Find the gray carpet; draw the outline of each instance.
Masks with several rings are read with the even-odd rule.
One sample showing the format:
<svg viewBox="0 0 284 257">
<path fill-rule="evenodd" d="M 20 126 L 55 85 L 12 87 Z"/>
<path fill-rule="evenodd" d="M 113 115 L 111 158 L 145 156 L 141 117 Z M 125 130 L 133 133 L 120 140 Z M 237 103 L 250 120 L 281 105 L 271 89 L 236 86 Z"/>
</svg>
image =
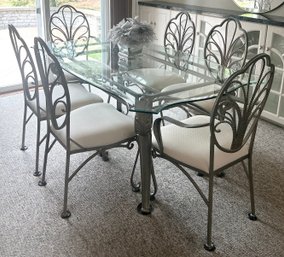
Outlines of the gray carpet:
<svg viewBox="0 0 284 257">
<path fill-rule="evenodd" d="M 70 184 L 69 207 L 72 215 L 67 221 L 60 218 L 63 200 L 64 154 L 60 146 L 56 145 L 50 154 L 46 187 L 38 187 L 38 178 L 33 176 L 35 143 L 34 131 L 35 121 L 30 122 L 27 133 L 27 144 L 29 148 L 25 153 L 19 150 L 21 133 L 22 107 L 22 94 L 0 97 L 0 142 L 1 146 L 0 167 L 0 257 L 60 256 L 85 257 L 91 256 L 102 257 L 150 256 L 156 257 L 215 256 L 251 256 L 260 257 L 272 256 L 279 257 L 284 255 L 284 134 L 282 129 L 261 120 L 256 140 L 254 160 L 256 209 L 259 220 L 254 222 L 247 218 L 250 204 L 246 176 L 239 164 L 227 171 L 225 178 L 215 178 L 214 200 L 213 238 L 217 248 L 214 253 L 207 252 L 202 248 L 206 237 L 206 207 L 198 194 L 188 180 L 172 165 L 162 160 L 155 160 L 155 167 L 159 188 L 157 199 L 153 202 L 154 210 L 150 216 L 143 216 L 137 213 L 136 207 L 140 202 L 141 194 L 132 192 L 129 183 L 130 172 L 136 152 L 123 149 L 114 149 L 110 151 L 110 162 L 104 162 L 99 158 L 95 158 L 83 168 Z M 84 158 L 81 154 L 72 158 L 72 166 Z M 206 186 L 208 180 L 197 177 L 199 184 Z"/>
</svg>

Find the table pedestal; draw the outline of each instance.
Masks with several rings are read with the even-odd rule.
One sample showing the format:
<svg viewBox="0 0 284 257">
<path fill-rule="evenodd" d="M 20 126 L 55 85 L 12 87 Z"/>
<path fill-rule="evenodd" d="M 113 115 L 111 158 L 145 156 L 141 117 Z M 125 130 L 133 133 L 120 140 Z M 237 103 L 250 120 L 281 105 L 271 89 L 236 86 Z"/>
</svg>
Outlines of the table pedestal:
<svg viewBox="0 0 284 257">
<path fill-rule="evenodd" d="M 150 203 L 150 189 L 151 179 L 152 157 L 151 151 L 152 147 L 152 136 L 151 132 L 152 126 L 152 122 L 153 118 L 151 113 L 145 113 L 137 112 L 135 118 L 135 129 L 138 136 L 138 141 L 140 149 L 140 154 L 141 176 L 141 186 L 142 202 L 138 205 L 137 209 L 139 213 L 144 214 L 150 214 L 152 210 L 152 207 Z"/>
</svg>

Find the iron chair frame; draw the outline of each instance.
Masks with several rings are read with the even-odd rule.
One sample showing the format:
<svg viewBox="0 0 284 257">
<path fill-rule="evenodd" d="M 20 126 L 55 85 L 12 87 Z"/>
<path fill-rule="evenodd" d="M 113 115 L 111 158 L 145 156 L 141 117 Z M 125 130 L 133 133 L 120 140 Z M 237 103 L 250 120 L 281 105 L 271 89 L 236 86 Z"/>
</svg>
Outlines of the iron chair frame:
<svg viewBox="0 0 284 257">
<path fill-rule="evenodd" d="M 90 38 L 96 38 L 90 35 L 90 26 L 87 18 L 83 12 L 79 11 L 74 7 L 67 4 L 68 5 L 63 5 L 55 12 L 51 16 L 49 20 L 49 32 L 52 44 L 64 45 L 69 42 L 72 43 L 70 47 L 75 46 L 75 48 L 78 42 L 82 47 L 80 51 L 75 53 L 74 57 L 86 51 L 88 47 Z M 56 31 L 60 33 L 61 37 L 56 35 Z M 70 16 L 67 20 L 66 15 L 69 14 Z M 55 21 L 57 21 L 61 26 L 57 25 Z M 82 45 L 82 41 L 85 43 Z M 72 49 L 74 53 L 74 49 L 72 48 Z"/>
<path fill-rule="evenodd" d="M 81 54 L 85 53 L 89 53 L 89 43 L 90 39 L 95 39 L 97 43 L 101 43 L 100 39 L 92 35 L 91 34 L 89 22 L 85 14 L 77 9 L 71 5 L 65 4 L 60 7 L 57 11 L 52 14 L 49 20 L 49 32 L 51 40 L 54 45 L 59 44 L 59 57 L 60 55 L 60 48 L 71 48 L 70 51 L 72 53 L 72 57 L 76 57 Z M 107 93 L 108 97 L 107 102 L 110 102 L 111 97 L 113 97 L 117 100 L 121 101 L 116 97 Z M 67 81 L 70 82 L 74 82 L 87 83 L 79 78 L 73 81 Z M 66 14 L 70 12 L 70 19 L 66 20 Z M 59 31 L 62 37 L 56 36 L 56 31 Z M 56 24 L 55 20 L 60 23 L 62 27 Z M 81 20 L 82 22 L 76 25 L 77 20 Z M 91 91 L 91 86 L 92 85 L 88 84 L 89 91 Z M 121 108 L 121 104 L 118 104 L 118 108 Z M 103 157 L 107 160 L 107 154 Z M 75 50 L 77 49 L 81 49 L 77 52 Z M 88 59 L 88 54 L 86 54 L 86 58 Z"/>
<path fill-rule="evenodd" d="M 232 70 L 237 71 L 245 65 L 248 51 L 248 38 L 247 33 L 242 27 L 240 21 L 232 17 L 228 17 L 219 24 L 215 25 L 209 32 L 206 38 L 204 50 L 204 59 L 208 61 L 206 64 L 210 72 L 210 62 L 214 62 Z M 226 78 L 222 76 L 217 78 L 220 82 L 224 82 Z M 234 59 L 239 53 L 241 58 Z M 224 33 L 222 34 L 220 30 L 218 30 L 224 28 Z M 212 50 L 212 47 L 216 49 L 218 54 Z M 217 36 L 220 41 L 215 40 Z M 231 27 L 233 24 L 233 28 Z"/>
<path fill-rule="evenodd" d="M 68 192 L 68 184 L 84 165 L 97 155 L 99 155 L 109 149 L 117 147 L 123 147 L 128 149 L 132 149 L 136 140 L 137 142 L 136 134 L 134 137 L 123 140 L 114 144 L 89 148 L 85 148 L 79 145 L 70 138 L 70 98 L 66 79 L 62 69 L 56 57 L 52 53 L 44 41 L 40 38 L 35 37 L 34 42 L 35 44 L 34 49 L 36 58 L 47 102 L 47 134 L 44 158 L 43 171 L 42 177 L 39 186 L 46 186 L 46 179 L 45 181 L 48 154 L 56 142 L 58 141 L 65 150 L 66 152 L 65 172 L 64 195 L 63 211 L 61 215 L 62 218 L 69 218 L 71 214 L 67 208 Z M 70 159 L 71 155 L 84 152 L 88 152 L 91 151 L 96 151 L 88 156 L 75 170 L 70 176 L 69 174 L 70 170 L 69 169 Z M 55 108 L 57 104 L 62 104 L 65 109 L 65 117 L 62 124 L 58 124 L 57 117 L 55 113 Z M 52 130 L 50 125 L 56 130 L 66 129 L 66 145 L 62 142 Z M 52 98 L 53 89 L 57 86 L 62 86 L 64 93 L 59 98 L 55 99 Z M 71 150 L 71 141 L 77 145 L 80 148 L 76 150 Z M 50 138 L 51 134 L 55 139 L 50 143 Z M 50 82 L 51 75 L 55 78 Z"/>
<path fill-rule="evenodd" d="M 41 125 L 40 127 L 41 121 L 46 121 L 46 115 L 42 115 L 46 112 L 40 108 L 39 99 L 39 86 L 37 74 L 35 65 L 32 57 L 28 47 L 25 41 L 20 35 L 17 30 L 13 25 L 10 24 L 8 25 L 10 38 L 11 40 L 16 57 L 18 65 L 20 70 L 23 88 L 24 102 L 24 110 L 22 130 L 22 137 L 21 150 L 23 151 L 27 150 L 27 146 L 25 144 L 26 126 L 34 114 L 37 119 L 36 147 L 36 159 L 35 170 L 33 174 L 35 176 L 40 176 L 41 174 L 39 170 L 39 154 L 40 146 L 46 137 L 46 135 L 41 138 L 40 131 Z M 27 118 L 28 109 L 30 109 L 31 113 Z M 31 102 L 35 102 L 35 110 L 32 105 Z"/>
<path fill-rule="evenodd" d="M 166 27 L 164 37 L 164 46 L 166 51 L 165 54 L 166 61 L 170 63 L 175 67 L 182 71 L 186 71 L 187 69 L 188 60 L 192 53 L 194 47 L 196 32 L 195 24 L 194 24 L 189 13 L 185 11 L 181 11 L 173 18 L 169 21 Z M 134 175 L 139 156 L 139 152 L 138 150 L 136 157 L 133 169 L 132 170 L 130 181 L 133 192 L 140 192 L 140 183 L 134 183 Z M 152 177 L 152 181 L 154 186 L 150 199 L 154 201 L 158 186 L 156 179 L 153 168 L 151 172 Z M 187 58 L 183 58 L 181 63 L 181 53 L 187 53 Z M 144 90 L 137 85 L 137 86 L 142 92 Z M 182 106 L 178 107 L 182 109 L 186 108 Z M 189 45 L 188 42 L 193 42 Z M 160 116 L 163 116 L 162 111 Z"/>
<path fill-rule="evenodd" d="M 243 29 L 239 20 L 238 20 L 233 17 L 228 17 L 219 24 L 212 27 L 207 36 L 205 41 L 203 55 L 206 65 L 211 76 L 215 77 L 219 83 L 223 83 L 228 78 L 225 74 L 225 69 L 230 69 L 230 73 L 237 71 L 242 68 L 245 64 L 247 60 L 248 48 L 248 36 L 246 30 Z M 210 115 L 210 111 L 209 111 L 204 108 L 197 101 L 197 103 L 184 104 L 185 112 L 189 113 L 187 117 L 192 116 L 192 113 L 197 114 L 206 114 Z M 224 68 L 220 73 L 216 73 L 215 68 L 217 64 Z M 241 58 L 234 60 L 236 54 L 240 54 Z M 212 47 L 218 50 L 216 55 Z M 233 30 L 230 30 L 232 27 L 230 27 L 231 23 L 233 25 Z M 218 174 L 223 177 L 224 173 L 223 173 Z M 219 30 L 223 28 L 223 32 Z M 199 176 L 203 174 L 198 173 Z M 213 108 L 213 102 L 212 105 Z"/>
<path fill-rule="evenodd" d="M 57 11 L 52 14 L 49 20 L 49 26 L 48 26 L 51 42 L 55 48 L 58 48 L 59 54 L 60 57 L 60 48 L 68 49 L 73 58 L 81 54 L 89 52 L 89 42 L 91 38 L 95 39 L 97 42 L 101 42 L 96 36 L 91 35 L 89 22 L 85 14 L 77 9 L 71 5 L 66 4 L 59 7 Z M 78 78 L 73 78 L 67 81 L 76 83 L 76 82 L 85 83 L 85 82 Z M 91 87 L 89 84 L 88 87 L 89 91 L 91 91 Z M 55 33 L 60 32 L 60 36 Z M 65 17 L 69 15 L 68 19 Z M 57 20 L 58 24 L 55 24 Z M 88 58 L 88 55 L 85 56 Z"/>
<path fill-rule="evenodd" d="M 270 57 L 266 54 L 262 53 L 251 59 L 243 68 L 232 75 L 227 79 L 218 96 L 214 104 L 213 110 L 211 114 L 209 123 L 199 124 L 195 125 L 181 122 L 169 117 L 157 118 L 154 123 L 154 134 L 159 148 L 153 147 L 153 156 L 162 158 L 167 160 L 174 164 L 191 182 L 198 192 L 208 208 L 207 235 L 207 240 L 203 247 L 209 251 L 215 251 L 215 246 L 212 240 L 212 220 L 213 198 L 213 182 L 214 176 L 231 166 L 235 165 L 236 163 L 241 162 L 249 181 L 251 207 L 251 211 L 248 215 L 250 220 L 257 220 L 255 213 L 254 191 L 252 165 L 252 158 L 255 135 L 257 128 L 257 124 L 271 88 L 275 69 L 274 65 L 270 61 Z M 209 127 L 210 133 L 209 173 L 172 158 L 163 152 L 163 142 L 161 134 L 161 123 L 163 119 L 171 123 L 184 128 L 194 129 L 202 127 Z M 248 153 L 240 158 L 215 170 L 214 167 L 214 156 L 215 148 L 227 153 L 233 153 L 239 151 L 245 144 L 249 144 Z M 227 123 L 232 130 L 232 140 L 230 148 L 220 145 L 216 135 L 221 132 L 217 127 L 223 123 Z M 208 197 L 204 194 L 202 190 L 193 178 L 185 169 L 186 167 L 209 176 Z M 259 64 L 262 74 L 255 83 L 251 81 L 253 70 Z M 240 86 L 238 90 L 242 97 L 238 98 L 228 90 L 235 83 L 239 83 Z M 247 85 L 238 80 L 247 70 L 248 76 Z M 253 91 L 250 90 L 251 84 L 255 87 Z M 247 167 L 244 160 L 247 159 Z M 265 70 L 267 66 L 269 69 Z"/>
<path fill-rule="evenodd" d="M 174 66 L 181 70 L 187 70 L 187 62 L 191 55 L 194 47 L 195 42 L 196 30 L 194 22 L 193 22 L 189 13 L 185 11 L 181 11 L 173 18 L 168 22 L 165 32 L 164 37 L 164 46 L 166 50 L 166 59 L 170 62 L 174 64 Z M 183 58 L 181 63 L 180 53 L 185 53 L 189 56 L 187 58 Z M 170 51 L 173 50 L 174 54 Z"/>
<path fill-rule="evenodd" d="M 173 18 L 168 22 L 165 30 L 164 37 L 164 43 L 165 53 L 163 57 L 165 58 L 160 68 L 170 66 L 178 69 L 182 72 L 187 70 L 188 65 L 188 61 L 190 57 L 194 47 L 196 30 L 194 22 L 193 22 L 189 13 L 185 11 L 181 11 Z M 136 86 L 142 93 L 144 90 L 135 80 L 131 81 L 131 86 Z M 187 53 L 186 58 L 181 58 L 182 53 Z M 155 58 L 155 56 L 149 55 L 150 58 Z M 188 44 L 188 42 L 192 42 L 192 44 Z M 128 76 L 131 78 L 131 75 Z"/>
</svg>

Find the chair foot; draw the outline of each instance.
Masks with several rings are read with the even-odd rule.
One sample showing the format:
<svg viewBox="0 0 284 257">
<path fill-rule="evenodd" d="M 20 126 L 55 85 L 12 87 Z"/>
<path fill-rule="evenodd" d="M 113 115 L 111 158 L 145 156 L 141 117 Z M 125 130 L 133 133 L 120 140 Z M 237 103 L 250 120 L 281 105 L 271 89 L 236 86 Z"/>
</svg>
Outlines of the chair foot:
<svg viewBox="0 0 284 257">
<path fill-rule="evenodd" d="M 23 146 L 19 149 L 23 151 L 24 151 L 28 149 L 28 147 L 27 146 Z"/>
<path fill-rule="evenodd" d="M 61 213 L 61 218 L 65 219 L 70 217 L 71 216 L 71 212 L 68 210 L 66 210 Z"/>
<path fill-rule="evenodd" d="M 218 177 L 222 178 L 225 177 L 225 174 L 222 170 L 221 172 L 217 174 L 217 178 Z"/>
<path fill-rule="evenodd" d="M 211 252 L 215 250 L 216 248 L 214 244 L 212 242 L 210 245 L 206 244 L 204 244 L 204 249 Z"/>
<path fill-rule="evenodd" d="M 202 177 L 204 176 L 204 174 L 200 172 L 197 172 L 197 176 Z"/>
<path fill-rule="evenodd" d="M 139 192 L 140 190 L 140 183 L 134 184 L 133 182 L 132 187 L 132 191 L 135 192 Z"/>
<path fill-rule="evenodd" d="M 46 184 L 46 181 L 42 181 L 41 179 L 38 183 L 39 186 L 46 186 L 47 182 Z"/>
<path fill-rule="evenodd" d="M 150 206 L 149 210 L 143 210 L 142 207 L 142 203 L 140 203 L 137 207 L 138 214 L 139 213 L 143 215 L 147 215 L 151 214 L 151 213 L 153 209 L 151 205 Z"/>
<path fill-rule="evenodd" d="M 150 194 L 150 201 L 154 201 L 156 198 L 154 197 L 156 196 L 152 194 L 151 196 Z"/>
<path fill-rule="evenodd" d="M 250 220 L 255 221 L 257 220 L 257 216 L 255 214 L 251 213 L 249 213 L 248 216 Z"/>
<path fill-rule="evenodd" d="M 33 176 L 36 176 L 37 177 L 41 175 L 41 172 L 37 171 L 36 170 L 33 174 Z"/>
<path fill-rule="evenodd" d="M 99 154 L 103 161 L 109 161 L 108 152 L 109 151 L 100 151 L 100 153 Z"/>
</svg>

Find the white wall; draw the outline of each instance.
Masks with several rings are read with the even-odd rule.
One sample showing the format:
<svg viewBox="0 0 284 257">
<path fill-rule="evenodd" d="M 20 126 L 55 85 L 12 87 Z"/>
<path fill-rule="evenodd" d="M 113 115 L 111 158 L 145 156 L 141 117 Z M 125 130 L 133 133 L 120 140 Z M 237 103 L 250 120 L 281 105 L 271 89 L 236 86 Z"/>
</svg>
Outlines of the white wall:
<svg viewBox="0 0 284 257">
<path fill-rule="evenodd" d="M 165 2 L 175 3 L 186 4 L 194 5 L 198 6 L 214 8 L 226 9 L 233 10 L 242 10 L 232 1 L 234 0 L 165 0 Z M 274 15 L 280 16 L 284 16 L 284 5 L 278 9 L 269 13 L 269 14 Z"/>
</svg>

